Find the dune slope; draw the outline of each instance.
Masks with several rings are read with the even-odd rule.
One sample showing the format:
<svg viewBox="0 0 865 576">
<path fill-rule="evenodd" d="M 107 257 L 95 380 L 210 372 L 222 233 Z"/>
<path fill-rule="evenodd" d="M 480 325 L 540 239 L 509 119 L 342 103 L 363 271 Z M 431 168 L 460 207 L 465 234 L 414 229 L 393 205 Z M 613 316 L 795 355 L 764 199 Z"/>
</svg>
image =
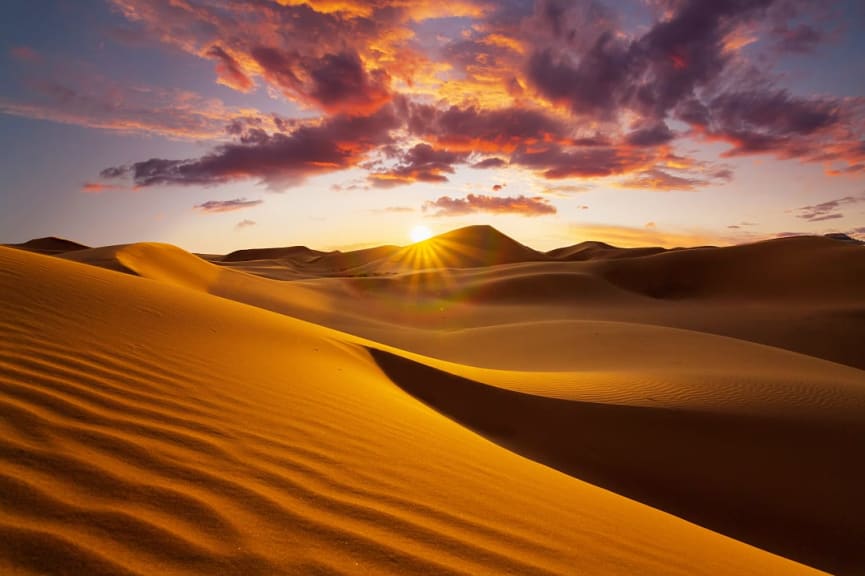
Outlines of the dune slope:
<svg viewBox="0 0 865 576">
<path fill-rule="evenodd" d="M 623 346 L 604 355 L 603 346 L 585 346 L 584 371 L 569 373 L 523 373 L 475 369 L 441 362 L 420 362 L 376 348 L 371 353 L 395 383 L 443 413 L 511 449 L 570 474 L 752 544 L 838 574 L 856 574 L 865 561 L 861 543 L 865 533 L 865 467 L 857 456 L 865 446 L 865 372 L 770 348 L 716 336 L 677 334 L 662 328 L 638 328 L 639 337 L 654 340 L 645 355 Z M 608 327 L 609 341 L 634 339 L 634 328 Z M 686 359 L 675 366 L 663 352 L 663 347 L 678 348 Z M 724 365 L 724 358 L 737 357 L 735 366 Z"/>
<path fill-rule="evenodd" d="M 167 284 L 15 250 L 0 248 L 0 484 L 0 571 L 7 574 L 358 574 L 809 574 L 810 569 L 709 531 L 525 459 L 473 433 L 405 393 L 385 376 L 364 347 L 373 345 L 334 331 L 211 296 L 178 284 Z"/>
</svg>

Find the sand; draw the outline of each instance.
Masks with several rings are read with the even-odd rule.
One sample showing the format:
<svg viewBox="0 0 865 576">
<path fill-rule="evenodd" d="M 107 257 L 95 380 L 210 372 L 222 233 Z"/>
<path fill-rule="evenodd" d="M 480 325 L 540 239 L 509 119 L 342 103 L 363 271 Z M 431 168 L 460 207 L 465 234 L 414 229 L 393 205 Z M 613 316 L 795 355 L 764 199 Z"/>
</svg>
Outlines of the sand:
<svg viewBox="0 0 865 576">
<path fill-rule="evenodd" d="M 729 248 L 629 251 L 592 244 L 539 253 L 486 227 L 474 227 L 412 246 L 334 253 L 300 247 L 236 252 L 225 262 L 156 243 L 90 248 L 50 241 L 0 251 L 0 574 L 756 574 L 861 573 L 865 560 L 865 466 L 861 461 L 865 438 L 865 247 L 824 238 L 789 239 Z"/>
</svg>

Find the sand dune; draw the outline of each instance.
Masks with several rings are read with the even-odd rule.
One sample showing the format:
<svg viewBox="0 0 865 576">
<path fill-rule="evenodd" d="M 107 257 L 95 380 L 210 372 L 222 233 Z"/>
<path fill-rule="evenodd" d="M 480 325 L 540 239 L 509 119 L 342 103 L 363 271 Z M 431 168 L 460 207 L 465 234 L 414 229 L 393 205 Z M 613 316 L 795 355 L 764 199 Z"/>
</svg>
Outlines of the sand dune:
<svg viewBox="0 0 865 576">
<path fill-rule="evenodd" d="M 558 260 L 579 261 L 597 259 L 612 259 L 651 255 L 664 252 L 666 248 L 658 247 L 620 248 L 598 241 L 586 241 L 574 245 L 551 250 L 545 253 L 549 257 Z"/>
<path fill-rule="evenodd" d="M 479 437 L 394 386 L 366 351 L 374 343 L 181 287 L 8 249 L 0 249 L 2 299 L 2 480 L 0 565 L 6 573 L 148 574 L 153 573 L 263 574 L 357 573 L 572 574 L 576 572 L 620 574 L 806 574 L 808 569 L 555 471 Z"/>
<path fill-rule="evenodd" d="M 82 244 L 61 238 L 55 237 L 46 237 L 29 240 L 23 243 L 9 245 L 13 247 L 42 254 L 59 254 L 74 251 L 87 249 L 89 247 Z"/>
<path fill-rule="evenodd" d="M 793 237 L 722 248 L 701 248 L 668 252 L 648 257 L 597 263 L 599 273 L 616 285 L 635 292 L 660 299 L 710 298 L 725 298 L 774 300 L 781 299 L 862 301 L 862 286 L 865 275 L 865 250 L 862 246 L 822 237 Z"/>
<path fill-rule="evenodd" d="M 719 334 L 783 348 L 865 369 L 865 359 L 859 343 L 865 339 L 864 248 L 829 239 L 812 237 L 774 241 L 740 247 L 686 250 L 624 260 L 577 262 L 524 262 L 466 269 L 437 269 L 369 276 L 319 277 L 276 261 L 257 261 L 220 268 L 170 245 L 144 244 L 101 248 L 65 254 L 66 258 L 194 287 L 216 295 L 329 326 L 430 355 L 450 358 L 437 346 L 454 331 L 491 325 L 552 320 L 605 320 L 666 326 Z M 274 283 L 274 279 L 303 281 Z"/>
<path fill-rule="evenodd" d="M 833 573 L 854 575 L 865 562 L 860 543 L 865 535 L 865 469 L 857 456 L 865 446 L 865 357 L 865 248 L 828 238 L 796 238 L 728 248 L 687 249 L 644 254 L 589 243 L 542 254 L 487 227 L 468 227 L 413 246 L 324 253 L 301 247 L 236 253 L 231 262 L 201 258 L 168 244 L 147 243 L 76 250 L 53 258 L 0 247 L 0 429 L 0 532 L 0 571 L 11 573 L 255 573 L 780 574 L 809 572 L 774 553 Z"/>
<path fill-rule="evenodd" d="M 383 261 L 378 262 L 369 269 L 381 272 L 387 272 L 437 268 L 467 268 L 528 261 L 544 261 L 549 259 L 546 255 L 521 244 L 488 225 L 477 225 L 462 228 L 436 236 L 428 240 L 405 247 Z"/>
<path fill-rule="evenodd" d="M 722 337 L 666 328 L 588 321 L 577 328 L 559 325 L 500 327 L 470 330 L 454 346 L 484 348 L 494 336 L 500 357 L 518 356 L 527 367 L 531 358 L 567 339 L 572 350 L 570 372 L 531 372 L 479 369 L 379 352 L 373 354 L 396 383 L 439 410 L 508 447 L 565 472 L 769 550 L 840 573 L 852 573 L 865 562 L 860 543 L 865 530 L 865 496 L 861 495 L 865 469 L 855 456 L 865 444 L 865 372 L 781 350 Z M 518 336 L 533 343 L 518 348 Z"/>
<path fill-rule="evenodd" d="M 313 250 L 305 246 L 291 246 L 293 247 L 273 248 L 247 249 L 234 251 L 224 256 L 220 259 L 223 262 L 239 262 L 259 260 L 283 260 L 307 262 L 320 258 L 325 253 L 317 250 Z"/>
</svg>

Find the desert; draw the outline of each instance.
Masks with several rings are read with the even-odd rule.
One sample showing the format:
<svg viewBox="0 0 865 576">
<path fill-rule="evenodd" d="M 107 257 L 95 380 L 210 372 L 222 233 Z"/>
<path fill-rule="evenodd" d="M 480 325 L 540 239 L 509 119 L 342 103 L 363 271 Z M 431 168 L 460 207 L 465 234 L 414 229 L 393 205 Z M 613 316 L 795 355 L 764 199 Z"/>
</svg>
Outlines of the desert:
<svg viewBox="0 0 865 576">
<path fill-rule="evenodd" d="M 865 1 L 841 0 L 0 0 L 0 576 L 696 576 L 865 575 Z"/>
<path fill-rule="evenodd" d="M 865 365 L 858 346 L 865 330 L 865 246 L 822 237 L 783 239 L 736 247 L 601 253 L 575 259 L 581 248 L 539 253 L 486 226 L 471 226 L 410 245 L 344 254 L 292 248 L 202 258 L 171 245 L 151 243 L 92 248 L 50 238 L 2 249 L 3 572 L 12 574 L 283 573 L 747 574 L 856 573 L 865 561 L 862 551 L 865 469 L 858 457 L 865 443 Z"/>
</svg>

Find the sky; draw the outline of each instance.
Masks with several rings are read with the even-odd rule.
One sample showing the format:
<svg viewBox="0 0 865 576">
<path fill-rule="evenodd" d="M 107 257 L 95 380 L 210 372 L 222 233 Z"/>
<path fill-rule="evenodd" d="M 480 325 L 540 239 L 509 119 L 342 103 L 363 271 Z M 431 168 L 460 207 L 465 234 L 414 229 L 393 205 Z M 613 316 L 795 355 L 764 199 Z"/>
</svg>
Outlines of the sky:
<svg viewBox="0 0 865 576">
<path fill-rule="evenodd" d="M 599 239 L 619 246 L 734 244 L 790 235 L 840 232 L 865 239 L 865 3 L 858 0 L 433 0 L 10 0 L 0 6 L 0 240 L 10 244 L 53 234 L 93 246 L 146 241 L 168 242 L 196 252 L 222 253 L 241 248 L 303 244 L 320 249 L 348 249 L 380 244 L 408 244 L 411 228 L 422 224 L 437 233 L 472 224 L 488 224 L 539 250 Z"/>
</svg>

